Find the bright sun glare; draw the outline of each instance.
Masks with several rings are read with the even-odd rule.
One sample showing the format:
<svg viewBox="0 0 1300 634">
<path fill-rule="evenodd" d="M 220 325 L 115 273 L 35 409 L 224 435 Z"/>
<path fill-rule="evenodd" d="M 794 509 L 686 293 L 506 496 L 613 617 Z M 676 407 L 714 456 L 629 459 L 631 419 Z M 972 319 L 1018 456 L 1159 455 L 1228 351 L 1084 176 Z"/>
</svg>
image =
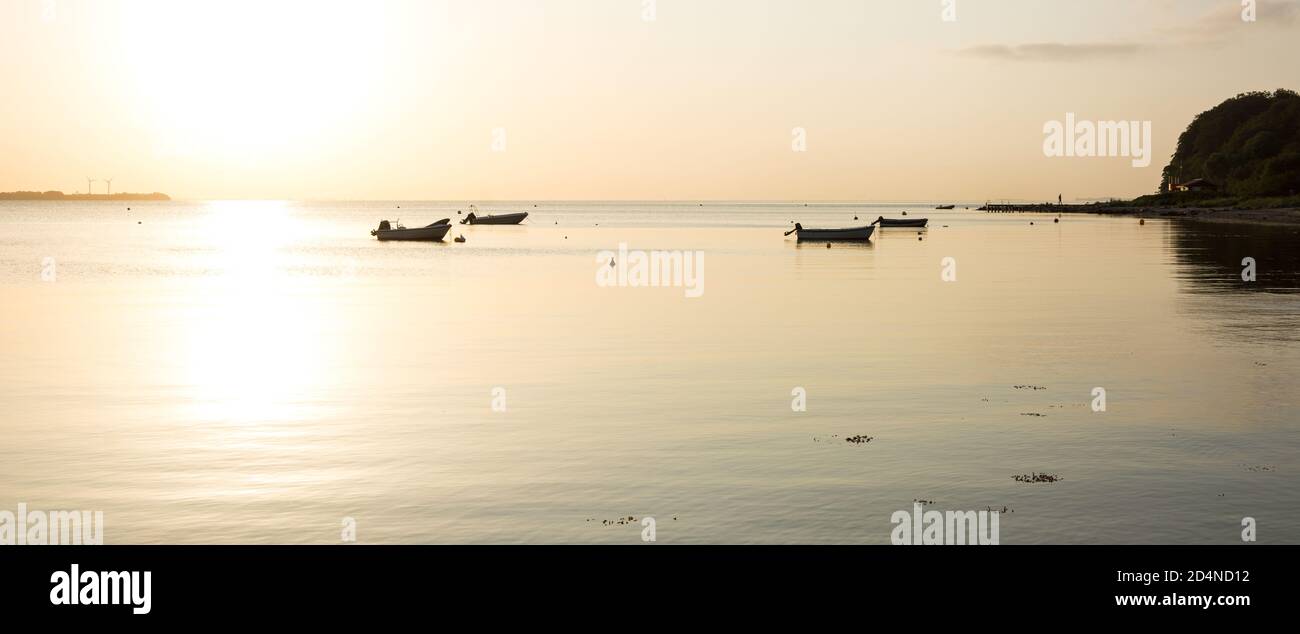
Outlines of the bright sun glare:
<svg viewBox="0 0 1300 634">
<path fill-rule="evenodd" d="M 248 0 L 225 0 L 221 2 L 146 0 L 126 4 L 121 16 L 122 33 L 131 63 L 141 112 L 147 114 L 157 148 L 167 154 L 232 159 L 269 158 L 291 152 L 311 152 L 314 138 L 362 112 L 382 69 L 383 7 L 350 0 L 256 2 Z"/>
</svg>

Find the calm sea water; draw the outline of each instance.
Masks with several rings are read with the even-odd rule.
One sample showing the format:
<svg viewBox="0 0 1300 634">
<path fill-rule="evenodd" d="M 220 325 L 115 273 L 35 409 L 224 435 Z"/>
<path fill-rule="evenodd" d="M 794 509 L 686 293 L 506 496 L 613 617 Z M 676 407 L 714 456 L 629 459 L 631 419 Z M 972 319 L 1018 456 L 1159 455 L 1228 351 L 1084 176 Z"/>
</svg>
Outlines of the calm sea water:
<svg viewBox="0 0 1300 634">
<path fill-rule="evenodd" d="M 520 227 L 455 227 L 465 244 L 378 243 L 367 234 L 383 217 L 418 226 L 466 209 L 464 203 L 172 203 L 0 204 L 0 508 L 102 510 L 107 543 L 337 543 L 345 516 L 356 519 L 358 541 L 372 543 L 640 543 L 642 516 L 655 517 L 659 543 L 888 543 L 892 513 L 925 499 L 937 510 L 1002 509 L 1001 543 L 1240 543 L 1242 517 L 1254 517 L 1260 542 L 1300 542 L 1300 230 L 1071 216 L 936 211 L 929 205 L 530 203 L 482 205 L 485 212 L 531 211 Z M 597 252 L 629 248 L 704 251 L 704 294 L 690 299 L 681 288 L 609 288 L 596 285 Z M 885 230 L 869 246 L 801 244 L 781 235 L 791 222 L 844 227 L 902 213 L 932 218 L 929 231 Z M 1012 476 L 1034 472 L 1060 475 L 1059 482 L 1025 484 Z M 1240 280 L 1244 257 L 1256 258 L 1258 281 Z M 796 387 L 807 391 L 806 412 L 791 410 Z M 1106 411 L 1091 408 L 1095 387 L 1106 389 Z M 954 258 L 956 281 L 941 280 L 944 258 Z"/>
</svg>

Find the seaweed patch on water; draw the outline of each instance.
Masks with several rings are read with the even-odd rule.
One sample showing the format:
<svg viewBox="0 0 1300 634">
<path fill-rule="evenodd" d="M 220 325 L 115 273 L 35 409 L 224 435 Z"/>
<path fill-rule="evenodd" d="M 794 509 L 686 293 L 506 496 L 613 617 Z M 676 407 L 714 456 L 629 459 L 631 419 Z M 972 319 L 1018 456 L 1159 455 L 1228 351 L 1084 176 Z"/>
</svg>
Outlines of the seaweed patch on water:
<svg viewBox="0 0 1300 634">
<path fill-rule="evenodd" d="M 1035 412 L 1024 412 L 1020 413 L 1021 416 L 1042 417 L 1046 417 L 1046 414 Z"/>
<path fill-rule="evenodd" d="M 868 443 L 875 438 L 871 436 L 857 435 L 856 436 L 846 437 L 843 439 L 847 442 L 853 444 L 863 444 Z M 829 436 L 820 437 L 814 436 L 812 441 L 817 442 L 829 441 L 833 439 L 838 439 L 841 437 L 837 434 L 833 434 Z"/>
<path fill-rule="evenodd" d="M 1244 465 L 1246 471 L 1253 472 L 1270 472 L 1275 470 L 1275 467 L 1272 465 Z"/>
<path fill-rule="evenodd" d="M 1034 391 L 1042 390 L 1046 390 L 1047 388 L 1043 386 L 1031 385 L 1016 385 L 1012 388 L 1019 390 L 1036 390 Z"/>
<path fill-rule="evenodd" d="M 1015 481 L 1025 483 L 1052 483 L 1063 480 L 1063 477 L 1055 474 L 1033 472 L 1030 474 L 1023 474 L 1012 476 Z"/>
<path fill-rule="evenodd" d="M 599 520 L 602 526 L 618 526 L 636 524 L 638 520 L 632 516 L 627 516 L 625 517 L 620 517 L 612 520 L 608 519 Z M 597 521 L 596 518 L 587 518 L 585 522 L 593 522 Z M 676 520 L 675 515 L 672 519 Z"/>
</svg>

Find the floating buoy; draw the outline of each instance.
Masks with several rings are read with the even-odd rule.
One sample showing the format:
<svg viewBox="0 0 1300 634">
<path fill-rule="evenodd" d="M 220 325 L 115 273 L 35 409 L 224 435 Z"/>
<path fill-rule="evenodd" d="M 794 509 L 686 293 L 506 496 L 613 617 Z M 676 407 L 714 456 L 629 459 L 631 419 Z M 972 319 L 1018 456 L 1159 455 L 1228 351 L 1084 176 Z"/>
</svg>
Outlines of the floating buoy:
<svg viewBox="0 0 1300 634">
<path fill-rule="evenodd" d="M 908 215 L 906 211 L 903 211 L 902 214 L 904 216 Z"/>
<path fill-rule="evenodd" d="M 458 235 L 454 240 L 454 242 L 461 243 L 467 242 L 463 235 Z"/>
<path fill-rule="evenodd" d="M 1140 219 L 1139 223 L 1140 225 L 1144 225 L 1145 223 L 1145 219 Z"/>
<path fill-rule="evenodd" d="M 1059 218 L 1055 219 L 1054 218 L 1054 223 L 1059 223 Z"/>
<path fill-rule="evenodd" d="M 826 246 L 828 249 L 832 247 L 831 243 L 828 242 L 826 245 Z"/>
<path fill-rule="evenodd" d="M 613 258 L 611 258 L 609 265 L 612 269 L 613 268 L 616 266 L 615 259 Z"/>
<path fill-rule="evenodd" d="M 854 216 L 853 220 L 857 220 L 859 219 L 858 216 Z"/>
</svg>

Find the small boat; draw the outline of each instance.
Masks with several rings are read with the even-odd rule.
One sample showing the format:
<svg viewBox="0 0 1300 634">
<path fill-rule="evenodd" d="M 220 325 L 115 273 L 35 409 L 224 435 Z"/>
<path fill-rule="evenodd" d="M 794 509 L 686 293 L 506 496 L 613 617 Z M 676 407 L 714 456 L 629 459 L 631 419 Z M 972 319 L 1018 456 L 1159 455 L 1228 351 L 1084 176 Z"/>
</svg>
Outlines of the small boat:
<svg viewBox="0 0 1300 634">
<path fill-rule="evenodd" d="M 788 237 L 789 233 L 797 233 L 798 241 L 867 241 L 873 233 L 875 228 L 872 224 L 861 227 L 834 229 L 805 229 L 800 223 L 796 223 L 795 228 L 785 233 Z"/>
<path fill-rule="evenodd" d="M 528 216 L 528 212 L 522 212 L 505 214 L 481 216 L 477 215 L 477 207 L 470 205 L 471 212 L 461 221 L 461 224 L 506 225 L 515 225 L 519 224 Z"/>
<path fill-rule="evenodd" d="M 449 219 L 442 219 L 432 224 L 418 228 L 406 228 L 399 223 L 391 223 L 387 220 L 381 220 L 378 229 L 371 231 L 371 235 L 382 241 L 441 241 L 448 232 L 452 226 Z"/>
<path fill-rule="evenodd" d="M 928 218 L 906 219 L 888 219 L 881 216 L 874 222 L 881 227 L 900 227 L 923 228 L 927 226 L 928 222 Z"/>
<path fill-rule="evenodd" d="M 941 205 L 936 207 L 935 209 L 940 210 L 950 210 L 955 209 L 955 205 L 950 204 L 948 205 Z"/>
</svg>

